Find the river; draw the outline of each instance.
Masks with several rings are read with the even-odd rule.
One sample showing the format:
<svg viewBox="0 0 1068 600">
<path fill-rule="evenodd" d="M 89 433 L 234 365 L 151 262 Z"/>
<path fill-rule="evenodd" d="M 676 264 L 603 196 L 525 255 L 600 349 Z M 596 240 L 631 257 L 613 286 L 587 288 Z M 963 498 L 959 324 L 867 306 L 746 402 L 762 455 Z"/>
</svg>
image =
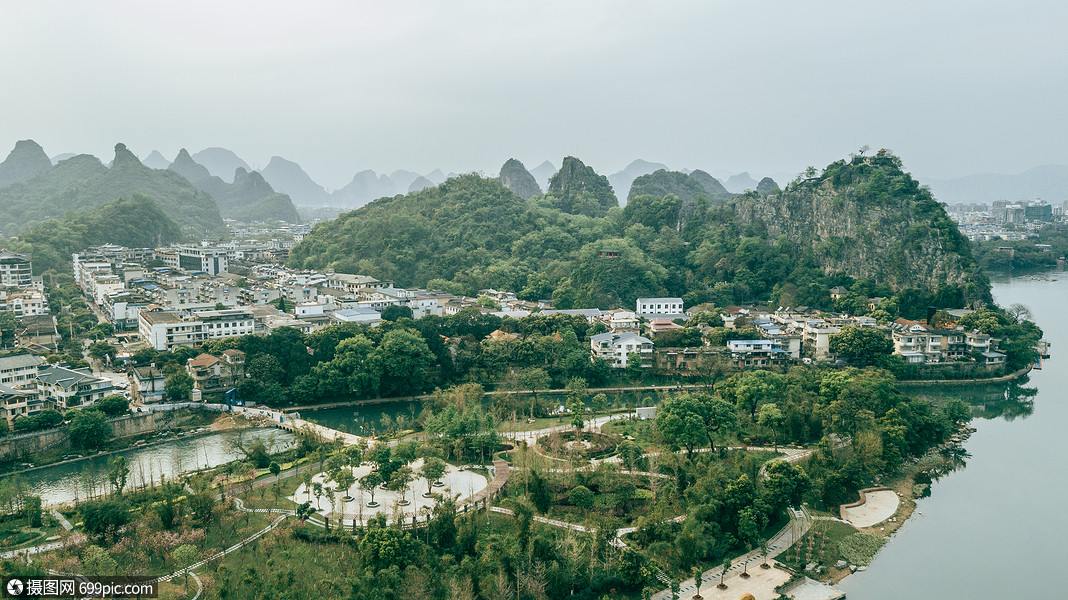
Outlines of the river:
<svg viewBox="0 0 1068 600">
<path fill-rule="evenodd" d="M 932 483 L 930 497 L 918 500 L 916 513 L 878 554 L 866 572 L 854 574 L 837 585 L 852 600 L 914 600 L 920 598 L 952 600 L 1065 597 L 1068 580 L 1063 563 L 1068 520 L 1064 497 L 1067 490 L 1068 458 L 1061 450 L 1068 426 L 1068 321 L 1063 313 L 1068 307 L 1068 272 L 1049 273 L 1050 282 L 1023 277 L 994 282 L 994 296 L 1002 307 L 1018 302 L 1030 307 L 1051 346 L 1052 357 L 1021 386 L 995 386 L 963 391 L 959 394 L 974 405 L 976 416 L 971 423 L 979 430 L 965 443 L 966 465 Z"/>
<path fill-rule="evenodd" d="M 101 494 L 109 486 L 107 474 L 109 462 L 117 456 L 125 456 L 129 470 L 127 490 L 160 481 L 161 476 L 172 479 L 179 474 L 232 461 L 240 456 L 229 443 L 240 436 L 245 444 L 260 439 L 273 442 L 269 446 L 275 451 L 283 450 L 295 439 L 292 433 L 275 429 L 251 429 L 213 433 L 202 436 L 178 439 L 142 448 L 135 448 L 108 455 L 36 469 L 19 475 L 32 494 L 41 496 L 45 505 L 55 505 Z"/>
</svg>

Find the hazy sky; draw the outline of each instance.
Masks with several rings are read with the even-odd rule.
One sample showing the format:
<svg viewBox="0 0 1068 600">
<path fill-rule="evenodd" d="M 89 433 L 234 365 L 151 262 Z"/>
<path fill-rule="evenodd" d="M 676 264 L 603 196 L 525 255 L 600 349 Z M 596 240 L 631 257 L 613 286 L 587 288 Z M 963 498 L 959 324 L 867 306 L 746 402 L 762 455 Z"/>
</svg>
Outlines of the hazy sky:
<svg viewBox="0 0 1068 600">
<path fill-rule="evenodd" d="M 512 155 L 532 166 L 573 154 L 607 175 L 637 158 L 714 172 L 795 173 L 810 164 L 821 167 L 865 144 L 893 149 L 920 176 L 942 178 L 987 171 L 1018 172 L 1043 163 L 1067 163 L 1068 5 L 1052 2 L 848 1 L 519 1 L 326 2 L 146 1 L 52 2 L 7 0 L 0 7 L 0 152 L 6 153 L 17 139 L 35 138 L 51 154 L 88 151 L 108 161 L 118 140 L 142 157 L 155 148 L 171 159 L 180 148 L 228 147 L 259 168 L 276 154 L 296 161 L 327 188 L 341 187 L 360 169 L 494 172 Z"/>
</svg>

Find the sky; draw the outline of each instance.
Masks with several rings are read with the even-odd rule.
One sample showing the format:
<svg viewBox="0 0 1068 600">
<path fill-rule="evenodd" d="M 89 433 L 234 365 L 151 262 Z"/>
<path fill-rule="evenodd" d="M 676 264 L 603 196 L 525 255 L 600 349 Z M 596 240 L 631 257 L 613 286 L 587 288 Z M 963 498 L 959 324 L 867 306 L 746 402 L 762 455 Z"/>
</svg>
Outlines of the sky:
<svg viewBox="0 0 1068 600">
<path fill-rule="evenodd" d="M 506 159 L 516 156 L 531 169 L 547 159 L 558 167 L 563 156 L 574 155 L 608 175 L 637 158 L 714 173 L 797 173 L 809 165 L 821 167 L 864 146 L 892 149 L 920 178 L 948 178 L 983 172 L 1015 173 L 1048 163 L 1068 164 L 1066 101 L 1068 94 L 1068 4 L 1055 2 L 923 1 L 868 2 L 549 0 L 523 1 L 270 1 L 98 2 L 7 0 L 0 9 L 0 154 L 20 139 L 33 138 L 51 155 L 88 152 L 110 161 L 115 143 L 122 142 L 141 158 L 155 148 L 171 160 L 181 148 L 227 147 L 260 169 L 276 154 L 295 161 L 329 190 L 343 186 L 358 170 L 495 173 Z"/>
</svg>

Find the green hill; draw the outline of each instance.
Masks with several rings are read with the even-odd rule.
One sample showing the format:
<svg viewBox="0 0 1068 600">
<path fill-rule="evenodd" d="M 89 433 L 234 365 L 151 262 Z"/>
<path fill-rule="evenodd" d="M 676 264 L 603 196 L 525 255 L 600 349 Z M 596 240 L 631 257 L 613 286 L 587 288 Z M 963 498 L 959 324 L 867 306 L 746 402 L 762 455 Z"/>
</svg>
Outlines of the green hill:
<svg viewBox="0 0 1068 600">
<path fill-rule="evenodd" d="M 565 158 L 559 171 L 550 179 L 547 194 L 553 206 L 567 213 L 591 216 L 603 216 L 609 209 L 619 205 L 607 177 L 597 173 L 578 159 L 570 156 Z"/>
<path fill-rule="evenodd" d="M 497 181 L 521 198 L 526 199 L 541 195 L 542 191 L 535 179 L 525 167 L 521 161 L 511 158 L 501 167 Z"/>
<path fill-rule="evenodd" d="M 650 174 L 641 176 L 635 179 L 628 194 L 628 203 L 636 197 L 644 195 L 659 197 L 670 195 L 675 195 L 686 203 L 700 197 L 712 200 L 717 198 L 711 193 L 696 179 L 684 173 L 662 169 Z"/>
<path fill-rule="evenodd" d="M 689 173 L 689 176 L 700 184 L 710 194 L 713 199 L 721 200 L 722 199 L 729 199 L 732 195 L 719 180 L 702 170 L 696 170 Z"/>
<path fill-rule="evenodd" d="M 835 285 L 854 286 L 858 295 L 893 297 L 902 316 L 921 317 L 930 302 L 949 309 L 990 300 L 988 282 L 977 270 L 968 245 L 937 202 L 902 170 L 896 156 L 883 155 L 830 165 L 822 176 L 794 182 L 778 195 L 745 194 L 723 204 L 699 195 L 685 201 L 676 194 L 635 196 L 621 212 L 616 208 L 602 217 L 571 214 L 557 207 L 558 199 L 547 197 L 523 201 L 495 181 L 468 174 L 419 193 L 381 199 L 319 226 L 291 252 L 291 266 L 357 272 L 395 281 L 399 286 L 431 286 L 471 295 L 484 288 L 511 289 L 527 299 L 551 298 L 558 308 L 631 306 L 636 297 L 654 295 L 683 296 L 689 305 L 711 301 L 721 305 L 756 302 L 831 307 L 827 289 Z"/>
<path fill-rule="evenodd" d="M 70 210 L 84 210 L 124 197 L 141 194 L 154 199 L 164 213 L 178 224 L 186 236 L 195 237 L 225 236 L 225 231 L 219 211 L 213 199 L 207 194 L 198 190 L 177 172 L 146 168 L 122 143 L 115 146 L 115 158 L 110 168 L 105 168 L 95 157 L 80 155 L 63 161 L 54 167 L 27 180 L 0 190 L 0 233 L 10 235 L 44 219 L 60 217 Z"/>
<path fill-rule="evenodd" d="M 0 188 L 29 179 L 42 172 L 52 168 L 52 163 L 41 146 L 32 140 L 19 140 L 6 158 L 0 165 Z"/>
<path fill-rule="evenodd" d="M 164 213 L 153 199 L 143 195 L 136 194 L 128 198 L 121 198 L 86 210 L 69 212 L 60 219 L 50 219 L 37 224 L 11 242 L 11 246 L 32 254 L 35 274 L 50 270 L 65 271 L 70 269 L 71 253 L 83 251 L 86 247 L 110 243 L 133 247 L 153 247 L 164 246 L 182 239 L 181 228 Z"/>
</svg>

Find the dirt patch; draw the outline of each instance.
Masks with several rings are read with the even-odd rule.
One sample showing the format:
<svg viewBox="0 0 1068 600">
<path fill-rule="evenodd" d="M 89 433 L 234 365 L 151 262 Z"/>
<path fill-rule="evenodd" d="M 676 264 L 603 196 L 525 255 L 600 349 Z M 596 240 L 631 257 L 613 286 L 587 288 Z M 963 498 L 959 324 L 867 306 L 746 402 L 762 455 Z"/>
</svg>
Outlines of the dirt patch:
<svg viewBox="0 0 1068 600">
<path fill-rule="evenodd" d="M 244 416 L 228 414 L 223 414 L 210 424 L 208 428 L 213 431 L 225 431 L 248 428 L 254 426 Z"/>
</svg>

